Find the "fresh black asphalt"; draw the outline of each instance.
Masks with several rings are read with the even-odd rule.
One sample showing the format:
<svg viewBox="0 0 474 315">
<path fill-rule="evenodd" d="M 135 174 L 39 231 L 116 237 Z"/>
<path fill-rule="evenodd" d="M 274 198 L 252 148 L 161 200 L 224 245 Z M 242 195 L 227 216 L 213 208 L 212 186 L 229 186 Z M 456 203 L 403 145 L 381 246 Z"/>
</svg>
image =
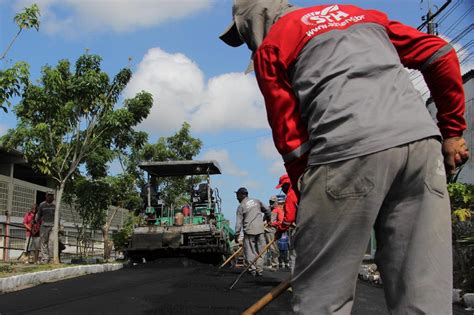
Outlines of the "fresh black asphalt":
<svg viewBox="0 0 474 315">
<path fill-rule="evenodd" d="M 230 292 L 228 288 L 242 271 L 238 269 L 224 269 L 220 271 L 214 266 L 183 258 L 167 258 L 155 262 L 127 267 L 118 271 L 94 274 L 42 285 L 11 293 L 0 295 L 0 314 L 162 314 L 239 314 L 278 284 L 289 276 L 289 272 L 281 271 L 275 272 L 265 271 L 264 276 L 256 278 L 246 274 Z M 352 313 L 358 315 L 387 315 L 382 288 L 368 283 L 358 282 L 356 299 Z M 287 291 L 258 314 L 291 314 L 291 292 Z M 469 314 L 456 305 L 455 314 Z"/>
</svg>

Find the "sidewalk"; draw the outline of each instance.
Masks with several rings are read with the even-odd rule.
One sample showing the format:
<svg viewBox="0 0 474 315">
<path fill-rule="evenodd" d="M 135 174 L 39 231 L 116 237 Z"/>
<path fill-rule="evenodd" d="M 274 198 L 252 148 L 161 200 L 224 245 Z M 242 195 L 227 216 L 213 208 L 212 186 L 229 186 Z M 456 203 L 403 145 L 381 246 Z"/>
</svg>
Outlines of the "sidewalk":
<svg viewBox="0 0 474 315">
<path fill-rule="evenodd" d="M 59 281 L 64 279 L 76 277 L 89 274 L 118 270 L 124 267 L 124 263 L 107 263 L 105 264 L 86 265 L 68 266 L 61 265 L 56 268 L 53 266 L 54 269 L 34 272 L 24 273 L 0 278 L 0 294 L 17 291 L 44 283 Z M 30 265 L 24 265 L 23 268 L 33 267 Z M 3 266 L 8 266 L 7 264 L 3 264 Z"/>
</svg>

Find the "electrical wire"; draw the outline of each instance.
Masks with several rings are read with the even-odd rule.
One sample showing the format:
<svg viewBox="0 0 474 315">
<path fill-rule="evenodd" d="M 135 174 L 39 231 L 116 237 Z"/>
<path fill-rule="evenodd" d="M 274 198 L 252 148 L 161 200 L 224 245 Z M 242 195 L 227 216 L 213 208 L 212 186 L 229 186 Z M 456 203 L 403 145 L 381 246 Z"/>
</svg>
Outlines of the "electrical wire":
<svg viewBox="0 0 474 315">
<path fill-rule="evenodd" d="M 471 58 L 472 60 L 473 55 L 471 54 L 462 60 L 460 62 L 461 65 L 468 62 Z"/>
<path fill-rule="evenodd" d="M 452 46 L 453 45 L 459 41 L 459 40 L 463 38 L 468 34 L 474 29 L 474 23 L 471 23 L 471 24 L 467 26 L 456 36 L 449 42 Z"/>
<path fill-rule="evenodd" d="M 474 23 L 469 24 L 471 25 L 465 27 L 459 34 L 450 41 L 448 42 L 452 45 L 453 45 L 460 40 L 470 33 L 474 28 Z M 416 82 L 416 80 L 422 77 L 422 75 L 419 71 L 413 70 L 409 75 L 411 80 L 414 84 L 415 85 L 422 81 L 420 81 Z M 467 48 L 472 45 L 472 41 L 471 39 L 468 43 L 456 51 L 458 53 L 462 50 Z M 471 10 L 472 12 L 472 8 L 471 6 Z"/>
<path fill-rule="evenodd" d="M 437 22 L 438 25 L 442 24 L 443 21 L 451 14 L 455 11 L 457 7 L 459 7 L 462 2 L 462 0 L 458 0 L 454 5 L 454 6 L 449 9 L 448 10 L 444 15 L 440 16 L 440 17 Z"/>
<path fill-rule="evenodd" d="M 454 30 L 456 26 L 458 26 L 461 21 L 465 19 L 464 18 L 472 12 L 474 8 L 474 6 L 471 6 L 466 12 L 454 22 L 452 24 L 445 32 L 444 34 L 447 36 Z"/>
</svg>

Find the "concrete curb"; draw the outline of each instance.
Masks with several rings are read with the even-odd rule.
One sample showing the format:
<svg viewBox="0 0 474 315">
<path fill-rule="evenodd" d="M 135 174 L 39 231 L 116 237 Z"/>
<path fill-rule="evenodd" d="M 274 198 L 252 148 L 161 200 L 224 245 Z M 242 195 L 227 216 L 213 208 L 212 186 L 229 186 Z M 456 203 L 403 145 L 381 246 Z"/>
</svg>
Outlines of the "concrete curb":
<svg viewBox="0 0 474 315">
<path fill-rule="evenodd" d="M 124 265 L 120 263 L 109 263 L 111 264 L 89 265 L 79 266 L 60 268 L 52 270 L 44 271 L 13 276 L 5 278 L 0 278 L 0 294 L 17 291 L 44 283 L 59 281 L 64 279 L 76 277 L 89 274 L 112 271 L 122 269 Z"/>
</svg>

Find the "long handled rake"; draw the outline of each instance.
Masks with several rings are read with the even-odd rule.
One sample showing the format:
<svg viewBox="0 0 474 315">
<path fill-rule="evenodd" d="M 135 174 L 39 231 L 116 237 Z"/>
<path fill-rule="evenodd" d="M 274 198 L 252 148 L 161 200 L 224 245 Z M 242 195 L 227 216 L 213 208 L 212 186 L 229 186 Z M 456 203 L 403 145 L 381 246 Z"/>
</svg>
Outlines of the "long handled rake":
<svg viewBox="0 0 474 315">
<path fill-rule="evenodd" d="M 222 268 L 229 262 L 234 258 L 238 256 L 242 252 L 243 248 L 242 245 L 238 250 L 233 253 L 224 263 L 220 265 L 218 269 L 220 270 Z"/>
<path fill-rule="evenodd" d="M 229 290 L 233 290 L 232 289 L 237 283 L 243 275 L 246 271 L 247 272 L 250 267 L 255 264 L 258 259 L 263 255 L 274 242 L 276 242 L 276 239 L 274 239 L 270 242 L 269 242 L 257 256 L 239 275 L 237 278 L 229 288 Z"/>
<path fill-rule="evenodd" d="M 250 307 L 243 312 L 242 315 L 251 315 L 255 314 L 264 308 L 265 306 L 278 297 L 284 292 L 291 286 L 291 277 L 290 277 L 275 287 L 268 293 Z"/>
<path fill-rule="evenodd" d="M 17 259 L 18 260 L 20 260 L 23 256 L 28 254 L 28 251 L 31 239 L 31 234 L 29 237 L 28 235 L 27 245 L 26 243 L 26 248 L 20 255 Z"/>
</svg>

